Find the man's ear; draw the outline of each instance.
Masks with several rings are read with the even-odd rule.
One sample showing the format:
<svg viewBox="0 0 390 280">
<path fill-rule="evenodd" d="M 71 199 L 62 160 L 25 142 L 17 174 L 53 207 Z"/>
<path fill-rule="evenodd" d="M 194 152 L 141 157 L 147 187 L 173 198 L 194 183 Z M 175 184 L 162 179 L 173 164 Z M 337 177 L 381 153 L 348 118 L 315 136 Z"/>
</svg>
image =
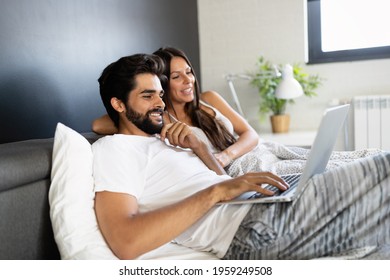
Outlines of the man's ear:
<svg viewBox="0 0 390 280">
<path fill-rule="evenodd" d="M 123 102 L 117 98 L 116 97 L 112 97 L 114 98 L 111 98 L 111 104 L 114 109 L 118 112 L 121 113 L 125 111 L 125 106 Z"/>
</svg>

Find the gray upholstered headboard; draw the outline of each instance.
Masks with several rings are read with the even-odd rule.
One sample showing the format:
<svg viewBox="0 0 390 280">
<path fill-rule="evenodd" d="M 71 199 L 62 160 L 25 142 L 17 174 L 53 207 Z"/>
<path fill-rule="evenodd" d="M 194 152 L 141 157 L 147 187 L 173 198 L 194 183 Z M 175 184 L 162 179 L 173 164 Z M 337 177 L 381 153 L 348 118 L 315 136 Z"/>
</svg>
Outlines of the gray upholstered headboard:
<svg viewBox="0 0 390 280">
<path fill-rule="evenodd" d="M 52 158 L 53 138 L 47 139 L 38 139 L 2 144 L 0 144 L 0 259 L 20 260 L 25 259 L 59 259 L 59 253 L 53 235 L 49 212 L 48 193 L 50 185 L 50 177 Z M 83 134 L 90 142 L 94 142 L 99 136 L 92 133 Z"/>
<path fill-rule="evenodd" d="M 50 185 L 51 155 L 52 153 L 53 139 L 43 139 L 41 140 L 33 140 L 4 144 L 0 145 L 0 248 L 0 259 L 59 259 L 59 254 L 53 236 L 49 215 L 48 192 Z"/>
</svg>

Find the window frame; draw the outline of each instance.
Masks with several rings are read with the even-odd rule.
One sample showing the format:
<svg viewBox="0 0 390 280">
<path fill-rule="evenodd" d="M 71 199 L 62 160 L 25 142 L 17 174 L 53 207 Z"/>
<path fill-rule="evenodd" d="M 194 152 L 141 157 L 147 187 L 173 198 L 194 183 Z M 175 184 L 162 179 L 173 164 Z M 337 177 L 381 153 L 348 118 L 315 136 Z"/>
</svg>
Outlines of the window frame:
<svg viewBox="0 0 390 280">
<path fill-rule="evenodd" d="M 321 0 L 307 0 L 307 38 L 308 42 L 307 57 L 307 64 L 311 64 L 352 61 L 376 59 L 390 58 L 390 46 L 357 49 L 336 51 L 327 52 L 323 52 L 321 47 L 322 43 L 321 34 Z"/>
</svg>

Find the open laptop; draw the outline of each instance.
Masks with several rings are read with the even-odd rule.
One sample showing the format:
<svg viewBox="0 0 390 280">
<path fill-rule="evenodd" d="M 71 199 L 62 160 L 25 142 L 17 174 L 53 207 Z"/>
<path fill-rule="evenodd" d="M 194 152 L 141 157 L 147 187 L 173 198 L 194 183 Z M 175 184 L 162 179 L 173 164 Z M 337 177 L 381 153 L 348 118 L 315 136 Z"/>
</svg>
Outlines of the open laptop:
<svg viewBox="0 0 390 280">
<path fill-rule="evenodd" d="M 280 176 L 291 185 L 289 189 L 283 192 L 279 191 L 275 186 L 267 186 L 263 187 L 276 191 L 274 196 L 269 196 L 255 192 L 247 192 L 234 199 L 233 200 L 219 203 L 220 204 L 232 204 L 255 203 L 265 203 L 286 202 L 291 201 L 302 191 L 304 186 L 309 179 L 316 174 L 324 172 L 337 139 L 340 130 L 347 116 L 349 108 L 349 104 L 339 106 L 326 109 L 323 116 L 315 139 L 310 151 L 303 173 L 286 175 Z"/>
</svg>

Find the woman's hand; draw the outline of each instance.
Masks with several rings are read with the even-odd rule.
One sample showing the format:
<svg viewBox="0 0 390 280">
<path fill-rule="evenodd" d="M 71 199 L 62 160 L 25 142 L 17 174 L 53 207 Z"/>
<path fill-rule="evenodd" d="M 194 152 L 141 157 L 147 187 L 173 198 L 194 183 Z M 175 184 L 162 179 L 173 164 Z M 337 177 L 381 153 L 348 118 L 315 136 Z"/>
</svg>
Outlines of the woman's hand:
<svg viewBox="0 0 390 280">
<path fill-rule="evenodd" d="M 161 131 L 160 135 L 162 140 L 168 139 L 169 143 L 174 146 L 178 146 L 184 148 L 189 148 L 193 150 L 198 149 L 201 145 L 201 140 L 193 134 L 191 128 L 187 124 L 180 122 L 173 123 L 165 124 Z"/>
<path fill-rule="evenodd" d="M 219 153 L 215 153 L 214 155 L 216 159 L 222 167 L 226 167 L 227 166 L 234 160 L 231 156 L 227 150 L 225 150 Z"/>
</svg>

